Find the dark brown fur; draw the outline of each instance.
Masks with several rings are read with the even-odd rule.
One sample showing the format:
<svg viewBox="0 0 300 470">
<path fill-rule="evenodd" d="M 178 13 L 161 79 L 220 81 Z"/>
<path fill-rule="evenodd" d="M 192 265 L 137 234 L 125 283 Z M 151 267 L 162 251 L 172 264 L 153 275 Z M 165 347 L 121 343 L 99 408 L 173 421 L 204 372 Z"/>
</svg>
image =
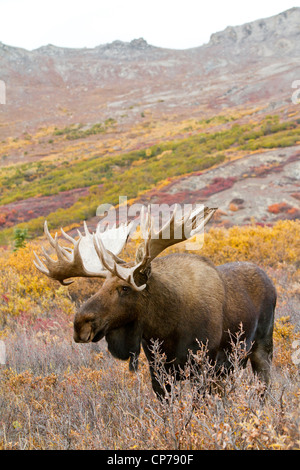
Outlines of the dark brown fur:
<svg viewBox="0 0 300 470">
<path fill-rule="evenodd" d="M 151 364 L 153 358 L 150 348 L 153 339 L 159 341 L 168 361 L 172 361 L 172 367 L 184 366 L 189 350 L 196 351 L 199 347 L 199 342 L 208 343 L 209 355 L 213 362 L 226 365 L 226 351 L 229 347 L 230 336 L 228 330 L 235 335 L 242 324 L 248 346 L 252 347 L 249 355 L 253 369 L 268 383 L 272 353 L 272 338 L 276 292 L 273 283 L 258 266 L 250 263 L 231 263 L 216 267 L 208 260 L 197 255 L 187 254 L 175 254 L 155 259 L 151 264 L 151 273 L 145 289 L 139 292 L 135 291 L 125 282 L 114 276 L 108 277 L 98 292 L 85 303 L 75 317 L 74 324 L 74 341 L 79 342 L 99 341 L 105 335 L 109 350 L 115 357 L 125 360 L 130 359 L 130 367 L 134 368 L 135 359 L 139 355 L 141 344 L 149 362 L 153 388 L 159 396 L 163 391 L 155 379 Z"/>
</svg>

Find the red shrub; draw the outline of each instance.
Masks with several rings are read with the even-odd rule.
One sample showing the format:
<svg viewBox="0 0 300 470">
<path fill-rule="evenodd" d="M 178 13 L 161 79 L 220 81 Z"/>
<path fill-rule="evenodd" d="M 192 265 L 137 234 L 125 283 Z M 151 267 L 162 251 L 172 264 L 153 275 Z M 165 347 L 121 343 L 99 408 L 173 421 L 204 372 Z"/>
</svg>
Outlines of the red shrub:
<svg viewBox="0 0 300 470">
<path fill-rule="evenodd" d="M 202 197 L 206 197 L 219 192 L 223 191 L 232 187 L 236 181 L 236 177 L 231 177 L 227 178 L 217 177 L 218 178 L 214 178 L 212 182 L 202 190 L 200 192 Z"/>
<path fill-rule="evenodd" d="M 277 214 L 283 212 L 287 212 L 291 207 L 290 205 L 284 202 L 280 203 L 276 203 L 272 205 L 268 206 L 268 212 L 270 212 L 274 214 Z"/>
</svg>

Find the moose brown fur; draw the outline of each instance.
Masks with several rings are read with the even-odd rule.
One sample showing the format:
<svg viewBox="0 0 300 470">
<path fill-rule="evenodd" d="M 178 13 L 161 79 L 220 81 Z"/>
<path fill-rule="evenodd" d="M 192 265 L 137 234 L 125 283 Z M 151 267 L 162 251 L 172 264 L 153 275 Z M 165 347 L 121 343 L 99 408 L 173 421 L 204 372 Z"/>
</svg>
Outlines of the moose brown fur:
<svg viewBox="0 0 300 470">
<path fill-rule="evenodd" d="M 152 367 L 153 359 L 151 347 L 153 340 L 160 340 L 162 351 L 173 369 L 179 366 L 183 368 L 190 350 L 195 352 L 199 347 L 199 343 L 208 341 L 209 357 L 219 365 L 226 364 L 226 352 L 230 345 L 229 331 L 234 334 L 238 331 L 241 323 L 250 352 L 249 356 L 253 370 L 261 375 L 265 382 L 269 383 L 270 367 L 272 355 L 272 338 L 276 293 L 272 282 L 260 268 L 250 263 L 231 263 L 216 267 L 208 260 L 197 255 L 187 254 L 175 254 L 153 260 L 146 288 L 140 292 L 135 291 L 125 282 L 114 276 L 109 277 L 98 292 L 84 304 L 74 319 L 74 341 L 79 342 L 98 341 L 105 336 L 109 351 L 116 357 L 123 360 L 130 359 L 132 365 L 140 352 L 141 344 L 149 362 L 153 389 L 159 395 L 163 394 L 163 390 L 157 381 Z"/>
<path fill-rule="evenodd" d="M 36 256 L 36 267 L 48 276 L 65 284 L 65 279 L 72 277 L 105 277 L 104 285 L 80 309 L 74 318 L 74 341 L 83 343 L 100 341 L 105 336 L 110 352 L 119 359 L 128 360 L 130 368 L 134 370 L 141 345 L 149 362 L 153 388 L 158 396 L 164 395 L 163 388 L 157 381 L 153 367 L 153 341 L 158 340 L 170 371 L 174 372 L 185 365 L 190 351 L 196 352 L 201 342 L 207 344 L 209 359 L 218 366 L 229 366 L 227 353 L 230 348 L 231 334 L 235 335 L 242 325 L 247 349 L 253 370 L 268 384 L 270 377 L 270 366 L 272 357 L 274 312 L 276 301 L 276 292 L 273 284 L 264 271 L 252 263 L 240 262 L 215 266 L 207 259 L 195 254 L 174 254 L 163 257 L 156 257 L 167 247 L 189 238 L 202 229 L 212 216 L 215 209 L 204 208 L 204 212 L 200 215 L 198 209 L 176 221 L 175 210 L 169 222 L 156 234 L 152 229 L 152 218 L 141 216 L 141 228 L 147 239 L 138 249 L 134 265 L 126 263 L 117 256 L 128 237 L 127 229 L 121 227 L 109 231 L 105 235 L 90 234 L 85 224 L 86 236 L 75 240 L 62 231 L 64 237 L 74 244 L 74 249 L 59 246 L 57 236 L 53 239 L 45 224 L 45 231 L 51 246 L 56 250 L 57 260 L 53 260 L 44 249 L 44 264 Z M 113 251 L 111 241 L 114 230 L 121 236 L 122 243 Z M 186 230 L 180 239 L 176 239 L 175 234 L 184 225 Z M 110 244 L 109 251 L 104 245 L 105 236 Z M 84 255 L 88 247 L 88 258 Z M 170 236 L 166 237 L 168 228 Z"/>
</svg>

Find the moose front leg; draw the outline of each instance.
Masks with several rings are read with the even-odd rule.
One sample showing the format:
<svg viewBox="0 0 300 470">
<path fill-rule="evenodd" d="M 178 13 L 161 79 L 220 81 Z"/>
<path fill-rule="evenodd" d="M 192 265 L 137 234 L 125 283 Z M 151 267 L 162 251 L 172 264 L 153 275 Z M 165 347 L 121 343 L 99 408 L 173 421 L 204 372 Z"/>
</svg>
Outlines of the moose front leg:
<svg viewBox="0 0 300 470">
<path fill-rule="evenodd" d="M 150 365 L 149 367 L 150 373 L 151 378 L 152 388 L 156 395 L 159 400 L 162 401 L 164 398 L 166 393 L 165 392 L 165 388 L 169 387 L 168 386 L 168 384 L 162 384 L 161 380 L 158 379 L 157 373 L 154 368 Z"/>
</svg>

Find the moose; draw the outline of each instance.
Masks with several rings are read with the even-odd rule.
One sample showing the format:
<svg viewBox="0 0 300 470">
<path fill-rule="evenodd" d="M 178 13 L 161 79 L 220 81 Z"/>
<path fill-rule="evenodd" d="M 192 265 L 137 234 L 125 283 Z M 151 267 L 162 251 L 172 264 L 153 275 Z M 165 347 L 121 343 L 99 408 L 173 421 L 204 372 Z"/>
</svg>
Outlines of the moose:
<svg viewBox="0 0 300 470">
<path fill-rule="evenodd" d="M 276 292 L 274 285 L 265 272 L 255 264 L 248 262 L 234 262 L 216 266 L 208 259 L 195 253 L 173 253 L 163 256 L 159 256 L 166 248 L 188 239 L 200 232 L 212 217 L 216 209 L 206 207 L 201 211 L 193 209 L 186 217 L 176 215 L 178 206 L 176 206 L 172 215 L 159 231 L 155 231 L 150 210 L 141 211 L 140 227 L 143 238 L 137 249 L 135 262 L 126 262 L 118 257 L 129 238 L 130 225 L 122 224 L 102 232 L 90 233 L 84 221 L 85 236 L 80 233 L 77 240 L 61 230 L 63 237 L 73 244 L 72 248 L 59 245 L 58 236 L 52 237 L 45 222 L 45 234 L 58 259 L 53 259 L 43 247 L 43 261 L 35 254 L 35 265 L 41 272 L 65 285 L 71 283 L 73 277 L 97 277 L 105 279 L 99 290 L 80 307 L 74 318 L 74 341 L 80 343 L 96 342 L 105 337 L 110 353 L 116 358 L 129 361 L 129 369 L 135 370 L 141 346 L 148 360 L 153 389 L 158 397 L 164 396 L 164 389 L 157 380 L 153 364 L 153 341 L 159 341 L 161 349 L 171 370 L 176 372 L 186 364 L 188 353 L 199 351 L 199 344 L 208 344 L 209 361 L 219 366 L 227 367 L 231 331 L 235 335 L 241 323 L 248 353 L 245 363 L 249 357 L 253 369 L 267 386 L 269 382 L 273 347 L 273 329 Z"/>
</svg>

